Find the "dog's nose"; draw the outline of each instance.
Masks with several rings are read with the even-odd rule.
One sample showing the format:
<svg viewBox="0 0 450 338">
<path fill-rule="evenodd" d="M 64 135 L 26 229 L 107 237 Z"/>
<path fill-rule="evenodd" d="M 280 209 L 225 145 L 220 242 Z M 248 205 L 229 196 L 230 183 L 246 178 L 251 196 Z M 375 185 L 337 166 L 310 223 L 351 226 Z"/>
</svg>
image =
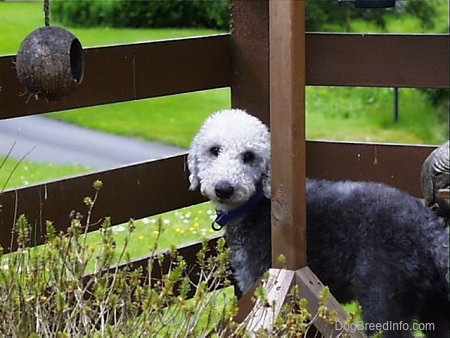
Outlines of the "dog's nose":
<svg viewBox="0 0 450 338">
<path fill-rule="evenodd" d="M 217 197 L 222 199 L 226 199 L 230 198 L 233 194 L 234 193 L 234 189 L 232 185 L 229 182 L 225 181 L 220 181 L 216 184 L 215 189 L 215 193 Z"/>
</svg>

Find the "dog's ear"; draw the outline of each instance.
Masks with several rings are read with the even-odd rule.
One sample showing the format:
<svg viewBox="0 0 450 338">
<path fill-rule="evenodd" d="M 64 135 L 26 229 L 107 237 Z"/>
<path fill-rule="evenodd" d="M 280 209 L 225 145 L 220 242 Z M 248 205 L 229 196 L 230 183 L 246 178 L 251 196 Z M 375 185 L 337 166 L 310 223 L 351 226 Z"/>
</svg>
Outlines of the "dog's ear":
<svg viewBox="0 0 450 338">
<path fill-rule="evenodd" d="M 271 197 L 271 170 L 270 161 L 268 161 L 266 165 L 265 171 L 262 176 L 262 181 L 263 191 L 266 198 L 270 199 Z"/>
<path fill-rule="evenodd" d="M 195 190 L 199 185 L 199 181 L 198 174 L 199 171 L 198 166 L 198 159 L 196 153 L 193 149 L 191 149 L 188 154 L 187 160 L 187 164 L 189 173 L 189 179 L 190 185 L 189 189 L 191 190 Z"/>
</svg>

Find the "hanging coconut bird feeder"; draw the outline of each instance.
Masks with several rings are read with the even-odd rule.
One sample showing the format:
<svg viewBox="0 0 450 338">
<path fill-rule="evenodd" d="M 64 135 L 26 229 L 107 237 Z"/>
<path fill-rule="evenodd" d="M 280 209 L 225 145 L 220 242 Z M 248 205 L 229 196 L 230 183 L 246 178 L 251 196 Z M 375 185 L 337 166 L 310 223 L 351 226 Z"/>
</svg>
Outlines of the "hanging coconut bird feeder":
<svg viewBox="0 0 450 338">
<path fill-rule="evenodd" d="M 17 53 L 16 64 L 17 75 L 20 83 L 26 87 L 29 92 L 37 97 L 42 97 L 51 101 L 56 101 L 65 95 L 77 88 L 83 80 L 84 70 L 84 58 L 82 46 L 78 38 L 70 32 L 63 28 L 49 25 L 48 12 L 48 0 L 44 2 L 45 21 L 46 26 L 37 29 L 30 33 L 22 42 Z"/>
</svg>

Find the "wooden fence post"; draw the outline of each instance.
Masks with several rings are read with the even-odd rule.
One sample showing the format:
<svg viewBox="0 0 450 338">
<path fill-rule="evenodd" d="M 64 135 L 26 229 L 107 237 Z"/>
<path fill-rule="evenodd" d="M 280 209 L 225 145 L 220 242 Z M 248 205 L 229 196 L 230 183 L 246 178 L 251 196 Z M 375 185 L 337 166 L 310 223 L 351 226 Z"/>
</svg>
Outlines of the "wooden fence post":
<svg viewBox="0 0 450 338">
<path fill-rule="evenodd" d="M 232 67 L 231 82 L 232 107 L 243 109 L 261 119 L 265 124 L 269 125 L 269 33 L 267 28 L 269 23 L 269 15 L 268 13 L 269 1 L 244 1 L 234 0 L 232 3 L 232 21 L 231 48 Z"/>
<path fill-rule="evenodd" d="M 238 320 L 248 322 L 248 329 L 256 333 L 259 329 L 266 329 L 270 331 L 286 300 L 293 285 L 299 285 L 300 295 L 308 300 L 308 311 L 313 314 L 317 313 L 320 296 L 323 285 L 307 266 L 306 244 L 306 201 L 305 104 L 305 5 L 304 1 L 286 0 L 284 1 L 269 1 L 269 26 L 270 121 L 272 156 L 271 160 L 272 196 L 272 266 L 280 267 L 278 257 L 282 254 L 285 258 L 284 269 L 271 269 L 268 278 L 264 285 L 267 289 L 269 303 L 275 306 L 268 308 L 256 301 L 250 310 L 248 304 L 250 300 L 249 293 L 245 294 L 241 302 L 245 306 L 245 310 L 238 314 Z M 319 318 L 312 323 L 325 336 L 336 336 L 342 333 L 329 323 Z M 328 296 L 326 307 L 335 313 L 338 321 L 344 322 L 346 314 L 334 297 Z M 359 332 L 354 336 L 364 335 Z"/>
<path fill-rule="evenodd" d="M 269 11 L 270 51 L 270 101 L 272 156 L 272 243 L 273 265 L 277 266 L 278 255 L 283 254 L 286 258 L 286 268 L 295 270 L 306 266 L 306 217 L 305 180 L 306 173 L 305 154 L 305 42 L 304 15 L 304 1 L 297 1 L 270 1 Z"/>
</svg>

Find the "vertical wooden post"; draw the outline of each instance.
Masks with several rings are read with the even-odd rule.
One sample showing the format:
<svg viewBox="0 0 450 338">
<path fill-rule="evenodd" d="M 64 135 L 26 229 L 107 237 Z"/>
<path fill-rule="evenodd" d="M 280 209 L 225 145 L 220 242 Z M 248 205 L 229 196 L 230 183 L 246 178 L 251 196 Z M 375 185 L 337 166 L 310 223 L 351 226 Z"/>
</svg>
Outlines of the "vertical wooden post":
<svg viewBox="0 0 450 338">
<path fill-rule="evenodd" d="M 270 55 L 270 112 L 272 147 L 272 247 L 273 266 L 280 266 L 277 262 L 280 254 L 286 256 L 286 268 L 293 270 L 306 266 L 306 219 L 305 178 L 306 174 L 305 155 L 305 41 L 304 17 L 305 5 L 304 0 L 285 0 L 283 1 L 270 1 L 269 7 Z"/>
<path fill-rule="evenodd" d="M 271 269 L 265 286 L 268 290 L 268 300 L 276 306 L 272 308 L 254 302 L 251 290 L 240 299 L 240 312 L 235 318 L 238 322 L 247 321 L 249 330 L 256 332 L 261 328 L 270 330 L 280 311 L 282 305 L 288 297 L 291 287 L 296 284 L 300 286 L 300 295 L 308 300 L 308 310 L 313 314 L 317 313 L 320 296 L 323 285 L 307 266 L 306 247 L 306 184 L 305 123 L 305 32 L 304 27 L 305 5 L 304 0 L 241 1 L 233 0 L 233 16 L 234 26 L 232 36 L 233 73 L 232 78 L 232 107 L 244 108 L 267 123 L 270 117 L 266 113 L 270 110 L 271 143 L 272 151 L 272 254 L 273 266 L 279 266 L 278 258 L 281 253 L 286 257 L 285 269 Z M 319 319 L 312 324 L 325 336 L 337 336 L 343 333 L 327 322 Z M 327 301 L 327 307 L 336 313 L 338 321 L 344 322 L 346 315 L 334 297 L 330 296 Z M 360 337 L 365 336 L 359 332 L 350 336 Z"/>
<path fill-rule="evenodd" d="M 231 36 L 232 64 L 232 84 L 231 89 L 232 103 L 232 107 L 243 109 L 261 119 L 264 123 L 269 124 L 269 34 L 268 30 L 269 20 L 268 14 L 269 0 L 254 1 L 232 0 L 232 32 Z"/>
</svg>

